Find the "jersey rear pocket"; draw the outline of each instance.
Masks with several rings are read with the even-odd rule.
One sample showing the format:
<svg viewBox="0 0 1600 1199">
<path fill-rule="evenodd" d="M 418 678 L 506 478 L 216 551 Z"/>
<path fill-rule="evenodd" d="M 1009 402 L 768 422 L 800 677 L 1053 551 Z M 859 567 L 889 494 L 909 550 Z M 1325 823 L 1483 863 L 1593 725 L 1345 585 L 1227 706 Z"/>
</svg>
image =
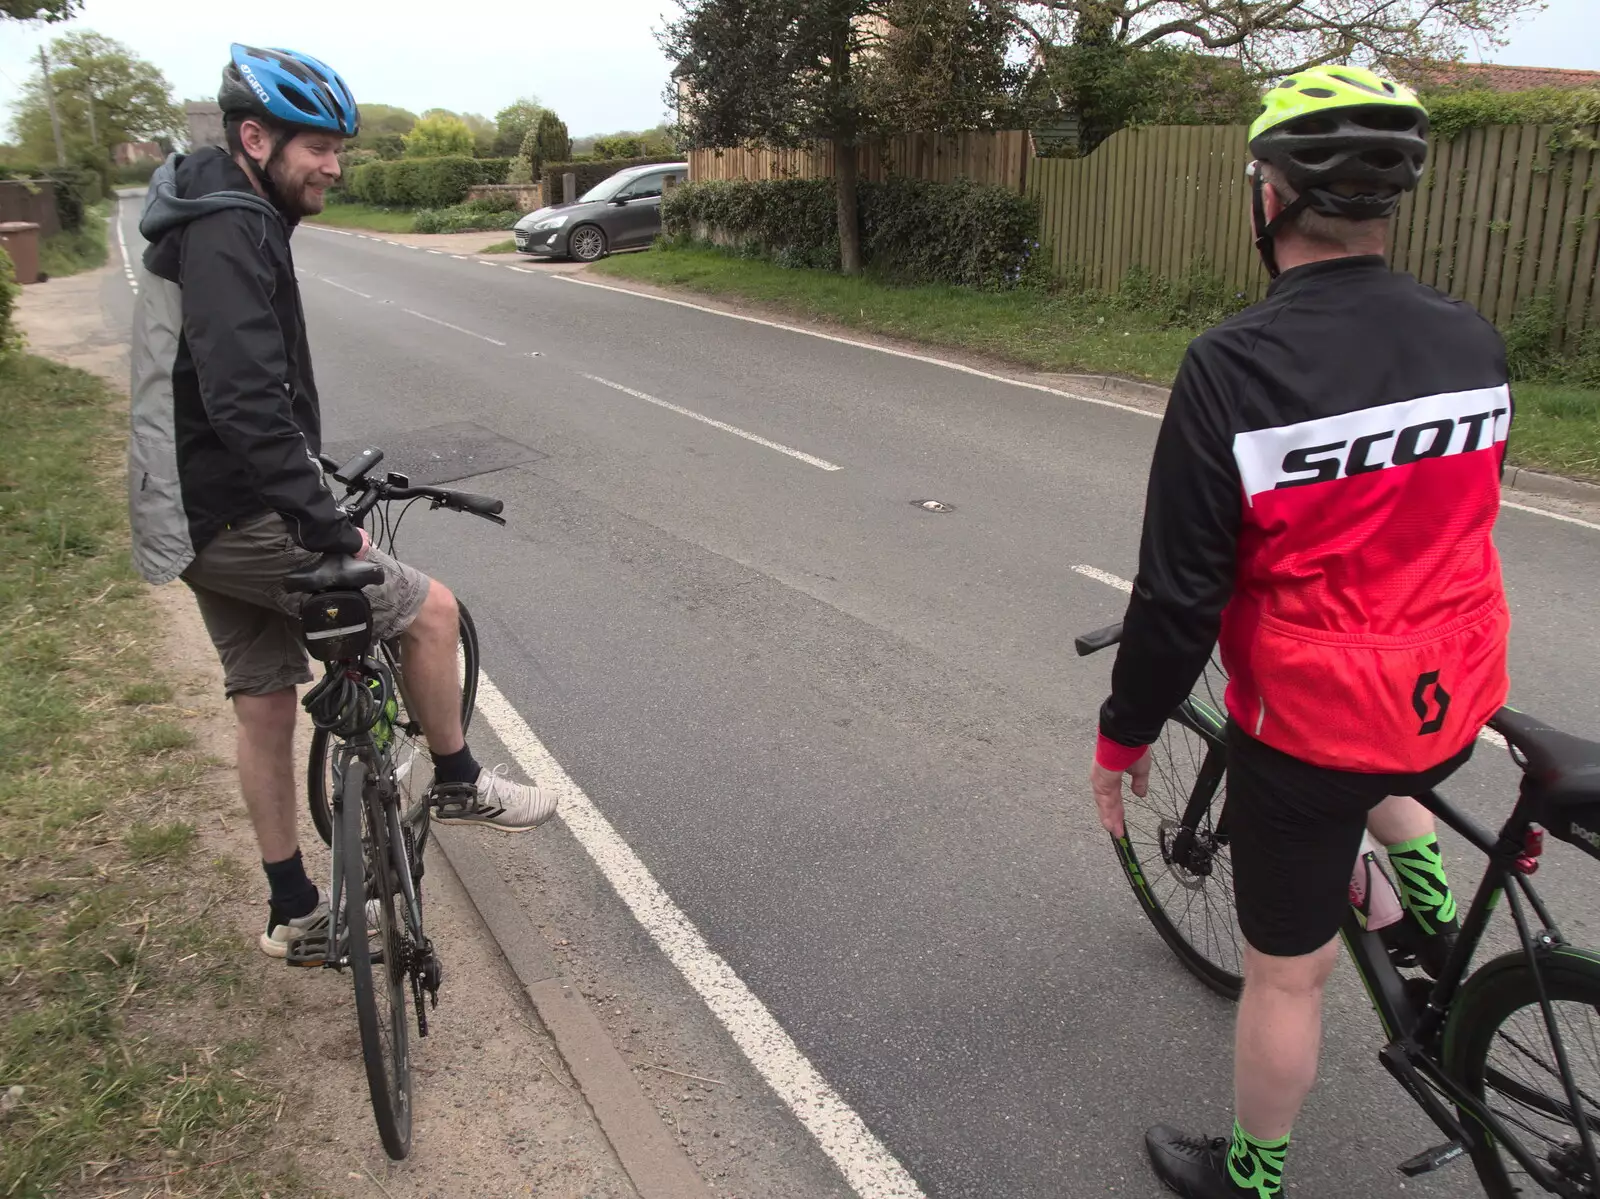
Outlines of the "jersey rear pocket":
<svg viewBox="0 0 1600 1199">
<path fill-rule="evenodd" d="M 1254 721 L 1256 738 L 1302 760 L 1331 768 L 1372 773 L 1418 773 L 1445 761 L 1465 747 L 1508 696 L 1506 645 L 1510 617 L 1503 598 L 1497 594 L 1470 612 L 1432 631 L 1401 636 L 1310 629 L 1262 615 L 1250 653 L 1260 706 Z"/>
</svg>

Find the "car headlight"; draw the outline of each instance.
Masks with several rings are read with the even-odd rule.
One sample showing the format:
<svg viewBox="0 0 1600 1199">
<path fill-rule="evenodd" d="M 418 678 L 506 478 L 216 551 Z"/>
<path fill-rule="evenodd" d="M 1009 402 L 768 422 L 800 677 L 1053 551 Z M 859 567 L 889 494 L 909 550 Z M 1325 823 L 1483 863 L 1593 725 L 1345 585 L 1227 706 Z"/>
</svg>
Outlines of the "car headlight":
<svg viewBox="0 0 1600 1199">
<path fill-rule="evenodd" d="M 567 214 L 558 214 L 539 221 L 532 226 L 531 231 L 538 232 L 554 230 L 563 226 L 568 219 Z"/>
</svg>

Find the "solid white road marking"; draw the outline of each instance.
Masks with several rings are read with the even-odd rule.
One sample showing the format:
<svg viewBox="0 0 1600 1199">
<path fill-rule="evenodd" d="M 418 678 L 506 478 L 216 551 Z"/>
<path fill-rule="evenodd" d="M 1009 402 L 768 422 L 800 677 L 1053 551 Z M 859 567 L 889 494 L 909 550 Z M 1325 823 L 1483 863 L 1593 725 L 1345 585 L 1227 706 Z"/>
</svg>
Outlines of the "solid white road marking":
<svg viewBox="0 0 1600 1199">
<path fill-rule="evenodd" d="M 112 215 L 112 221 L 115 226 L 120 255 L 124 273 L 135 295 L 139 293 L 139 284 L 128 253 L 123 225 L 120 199 Z"/>
<path fill-rule="evenodd" d="M 1559 521 L 1576 525 L 1591 530 L 1600 532 L 1600 523 L 1596 523 L 1554 511 L 1527 505 L 1502 498 L 1501 505 L 1516 510 L 1545 516 Z"/>
<path fill-rule="evenodd" d="M 827 471 L 839 471 L 841 466 L 742 429 L 626 386 L 594 375 L 585 374 L 583 377 L 623 393 L 693 419 L 807 463 Z"/>
<path fill-rule="evenodd" d="M 737 313 L 730 312 L 669 297 L 653 295 L 595 282 L 565 274 L 559 274 L 554 277 L 562 281 L 669 304 L 762 326 L 851 346 L 940 367 L 998 382 L 1041 392 L 1159 420 L 1162 414 L 1129 405 L 1070 392 L 981 370 L 960 363 Z"/>
<path fill-rule="evenodd" d="M 480 674 L 477 709 L 529 777 L 556 795 L 559 816 L 654 942 L 691 985 L 754 1067 L 813 1136 L 861 1199 L 924 1199 L 924 1193 L 904 1167 L 825 1080 L 758 997 L 744 983 L 658 883 L 644 863 L 552 755 L 487 675 Z"/>
<path fill-rule="evenodd" d="M 372 299 L 373 297 L 369 294 L 343 284 L 325 276 L 319 276 L 321 281 L 335 287 L 365 299 Z"/>
<path fill-rule="evenodd" d="M 1125 594 L 1131 594 L 1132 586 L 1130 582 L 1110 573 L 1089 565 L 1075 565 L 1071 568 L 1076 573 L 1103 583 Z M 1501 748 L 1506 748 L 1506 740 L 1492 729 L 1485 726 L 1478 734 L 1479 739 Z"/>
<path fill-rule="evenodd" d="M 402 309 L 408 314 L 466 335 L 471 336 L 498 346 L 504 347 L 507 343 L 486 336 L 425 314 L 409 309 Z"/>
</svg>

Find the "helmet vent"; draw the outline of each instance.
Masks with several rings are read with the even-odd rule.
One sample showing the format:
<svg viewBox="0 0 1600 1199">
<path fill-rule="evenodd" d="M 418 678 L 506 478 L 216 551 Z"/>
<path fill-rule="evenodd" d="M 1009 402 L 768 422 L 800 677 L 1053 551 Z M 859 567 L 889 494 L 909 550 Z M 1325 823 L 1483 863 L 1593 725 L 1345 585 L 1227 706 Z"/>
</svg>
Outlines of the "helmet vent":
<svg viewBox="0 0 1600 1199">
<path fill-rule="evenodd" d="M 287 84 L 281 84 L 278 91 L 299 110 L 311 116 L 321 116 L 320 112 L 309 98 L 300 90 Z"/>
<path fill-rule="evenodd" d="M 1329 89 L 1317 87 L 1308 87 L 1300 89 L 1302 94 L 1311 97 L 1320 99 L 1331 98 L 1337 94 Z"/>
<path fill-rule="evenodd" d="M 1353 110 L 1349 114 L 1351 121 L 1361 127 L 1377 131 L 1409 132 L 1415 129 L 1418 123 L 1418 114 L 1416 110 L 1384 106 L 1371 107 Z"/>
</svg>

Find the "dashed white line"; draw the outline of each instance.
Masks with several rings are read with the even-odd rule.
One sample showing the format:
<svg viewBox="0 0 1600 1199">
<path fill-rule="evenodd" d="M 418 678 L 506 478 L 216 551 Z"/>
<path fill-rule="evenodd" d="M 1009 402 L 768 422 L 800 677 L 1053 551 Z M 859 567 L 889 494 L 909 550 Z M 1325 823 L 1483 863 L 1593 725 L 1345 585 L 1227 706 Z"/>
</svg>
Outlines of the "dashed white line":
<svg viewBox="0 0 1600 1199">
<path fill-rule="evenodd" d="M 556 796 L 560 818 L 654 942 L 706 1004 L 750 1062 L 816 1140 L 860 1199 L 924 1199 L 924 1193 L 912 1176 L 820 1074 L 764 1004 L 713 949 L 610 822 L 554 758 L 525 721 L 486 675 L 479 675 L 478 710 L 527 775 Z"/>
<path fill-rule="evenodd" d="M 430 254 L 443 256 L 445 252 L 441 250 L 433 249 L 429 248 L 426 252 Z"/>
<path fill-rule="evenodd" d="M 507 343 L 486 336 L 425 314 L 409 309 L 402 309 L 405 313 L 450 329 L 460 333 L 480 339 L 503 348 Z"/>
<path fill-rule="evenodd" d="M 452 254 L 451 257 L 458 260 L 467 260 L 469 256 L 458 254 Z"/>
<path fill-rule="evenodd" d="M 1075 565 L 1070 569 L 1083 576 L 1105 584 L 1125 594 L 1131 594 L 1132 584 L 1118 576 L 1089 565 Z M 1485 726 L 1478 734 L 1479 739 L 1501 748 L 1506 748 L 1506 740 L 1492 729 Z"/>
<path fill-rule="evenodd" d="M 532 269 L 508 264 L 506 269 L 508 269 L 519 273 L 534 274 L 542 273 Z"/>
<path fill-rule="evenodd" d="M 374 298 L 370 294 L 363 292 L 325 276 L 319 276 L 321 281 L 335 287 L 365 299 L 370 299 Z"/>
<path fill-rule="evenodd" d="M 479 264 L 490 267 L 498 267 L 502 264 L 481 259 L 475 259 Z"/>
<path fill-rule="evenodd" d="M 837 471 L 843 469 L 839 465 L 771 440 L 756 434 L 621 384 L 593 375 L 585 374 L 581 377 L 724 431 L 827 471 Z"/>
</svg>

